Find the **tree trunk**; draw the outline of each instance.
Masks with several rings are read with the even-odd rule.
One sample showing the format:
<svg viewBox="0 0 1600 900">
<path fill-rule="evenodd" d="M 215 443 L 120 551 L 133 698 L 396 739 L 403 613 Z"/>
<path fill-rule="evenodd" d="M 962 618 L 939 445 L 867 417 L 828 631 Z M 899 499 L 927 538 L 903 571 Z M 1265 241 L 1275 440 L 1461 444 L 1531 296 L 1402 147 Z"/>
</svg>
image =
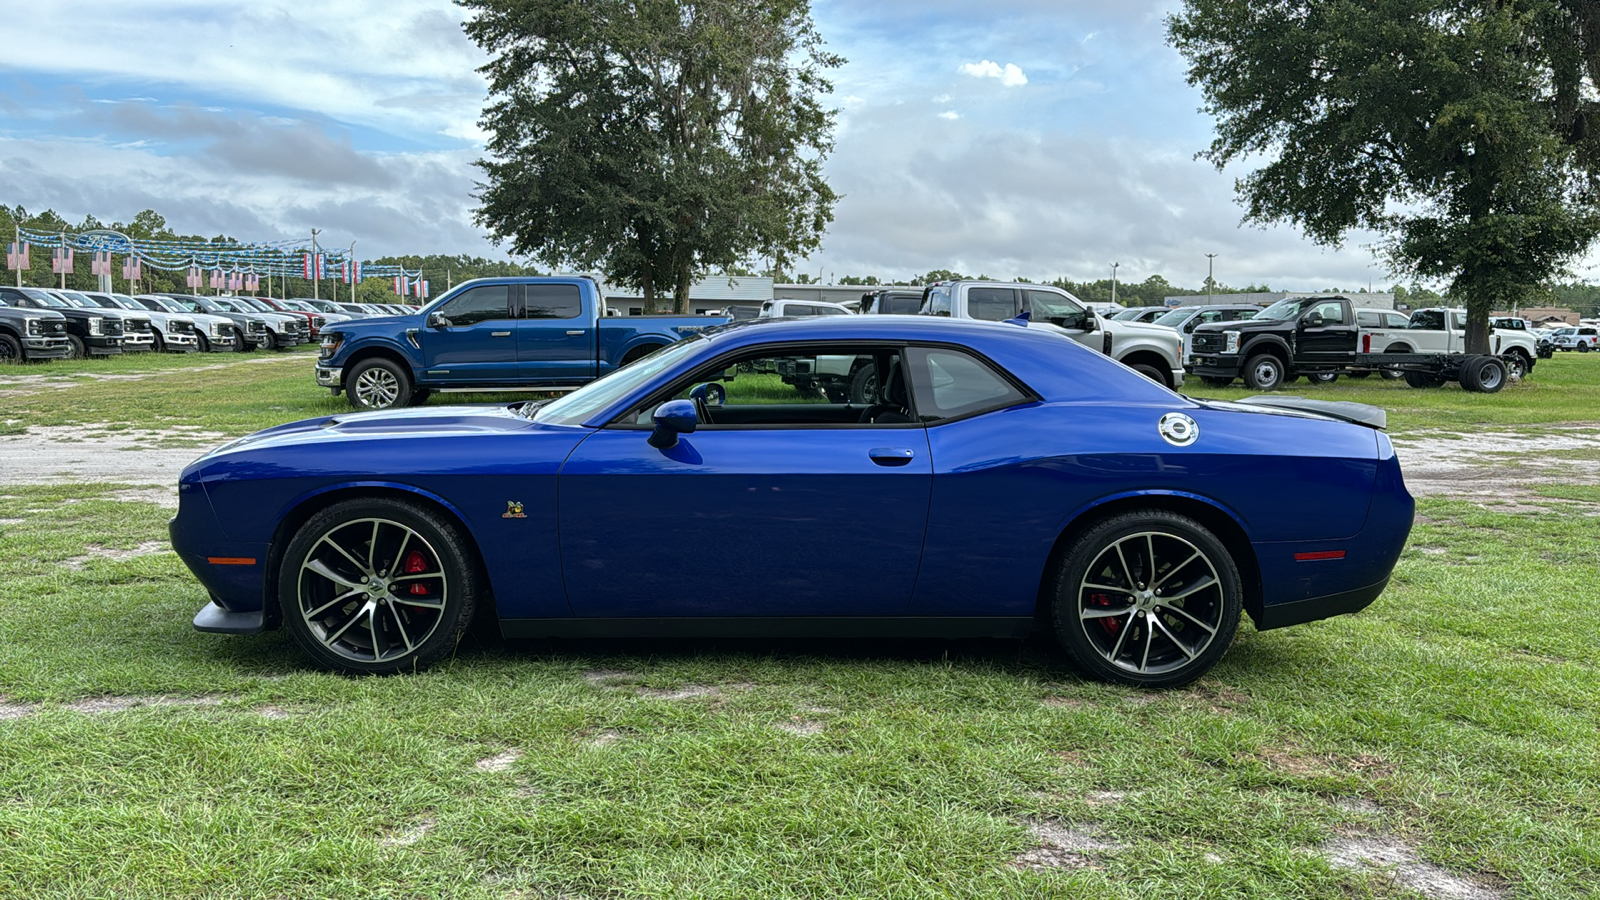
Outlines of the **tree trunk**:
<svg viewBox="0 0 1600 900">
<path fill-rule="evenodd" d="M 678 268 L 676 275 L 677 282 L 675 287 L 674 304 L 675 315 L 687 315 L 689 309 L 691 282 L 691 274 L 688 266 Z"/>
<path fill-rule="evenodd" d="M 1466 298 L 1465 306 L 1467 310 L 1467 325 L 1465 337 L 1465 350 L 1466 354 L 1483 355 L 1491 353 L 1488 319 L 1494 303 L 1494 298 L 1490 296 L 1482 296 L 1470 292 Z"/>
<path fill-rule="evenodd" d="M 643 298 L 643 310 L 645 314 L 653 313 L 655 298 L 655 286 L 650 268 L 646 266 L 643 272 L 642 282 Z"/>
</svg>

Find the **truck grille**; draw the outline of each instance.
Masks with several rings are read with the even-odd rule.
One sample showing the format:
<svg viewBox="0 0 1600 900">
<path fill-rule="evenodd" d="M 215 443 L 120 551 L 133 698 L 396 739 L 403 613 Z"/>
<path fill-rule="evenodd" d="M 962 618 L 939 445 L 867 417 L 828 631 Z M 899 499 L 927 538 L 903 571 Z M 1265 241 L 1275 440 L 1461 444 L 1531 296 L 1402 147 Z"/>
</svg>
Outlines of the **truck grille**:
<svg viewBox="0 0 1600 900">
<path fill-rule="evenodd" d="M 128 327 L 128 331 L 141 334 L 152 334 L 152 326 L 150 320 L 131 320 L 127 322 Z"/>
<path fill-rule="evenodd" d="M 124 332 L 122 321 L 118 319 L 108 318 L 104 320 L 103 329 L 103 333 L 107 336 L 121 336 Z"/>
<path fill-rule="evenodd" d="M 219 335 L 224 338 L 238 338 L 238 331 L 235 325 L 231 324 L 218 324 L 218 331 Z"/>
<path fill-rule="evenodd" d="M 67 334 L 67 327 L 65 321 L 46 321 L 41 323 L 40 328 L 42 334 L 46 336 L 58 336 Z"/>
<path fill-rule="evenodd" d="M 1218 353 L 1223 351 L 1225 347 L 1225 337 L 1222 333 L 1196 332 L 1193 338 L 1193 352 L 1201 352 Z"/>
<path fill-rule="evenodd" d="M 195 332 L 193 324 L 185 321 L 177 320 L 169 321 L 168 328 L 169 333 L 180 335 L 189 335 Z"/>
</svg>

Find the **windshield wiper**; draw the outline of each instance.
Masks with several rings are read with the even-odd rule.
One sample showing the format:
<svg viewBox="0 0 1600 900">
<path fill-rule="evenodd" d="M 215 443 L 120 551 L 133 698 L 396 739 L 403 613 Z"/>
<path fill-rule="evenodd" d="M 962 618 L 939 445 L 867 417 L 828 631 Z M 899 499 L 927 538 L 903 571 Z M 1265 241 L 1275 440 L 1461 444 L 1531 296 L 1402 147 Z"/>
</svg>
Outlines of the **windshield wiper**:
<svg viewBox="0 0 1600 900">
<path fill-rule="evenodd" d="M 517 414 L 532 421 L 537 410 L 552 402 L 556 398 L 548 398 L 548 399 L 533 401 L 527 401 L 513 411 Z"/>
</svg>

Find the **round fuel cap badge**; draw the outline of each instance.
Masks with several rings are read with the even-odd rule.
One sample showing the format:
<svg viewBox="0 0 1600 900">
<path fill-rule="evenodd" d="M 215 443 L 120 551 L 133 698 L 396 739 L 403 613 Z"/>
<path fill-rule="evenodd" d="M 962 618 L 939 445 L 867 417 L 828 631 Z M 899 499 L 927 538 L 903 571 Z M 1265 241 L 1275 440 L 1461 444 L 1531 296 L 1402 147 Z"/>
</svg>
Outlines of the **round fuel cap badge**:
<svg viewBox="0 0 1600 900">
<path fill-rule="evenodd" d="M 1161 418 L 1158 425 L 1158 429 L 1162 437 L 1168 442 L 1176 446 L 1187 446 L 1193 444 L 1199 435 L 1199 428 L 1197 423 L 1188 415 L 1180 413 L 1168 413 Z"/>
</svg>

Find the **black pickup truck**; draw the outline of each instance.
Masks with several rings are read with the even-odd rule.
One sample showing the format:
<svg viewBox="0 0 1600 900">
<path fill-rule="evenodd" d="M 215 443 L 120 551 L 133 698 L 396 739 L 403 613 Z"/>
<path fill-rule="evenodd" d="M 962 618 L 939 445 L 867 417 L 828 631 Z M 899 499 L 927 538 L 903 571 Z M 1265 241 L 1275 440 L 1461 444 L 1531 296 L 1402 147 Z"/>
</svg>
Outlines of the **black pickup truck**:
<svg viewBox="0 0 1600 900">
<path fill-rule="evenodd" d="M 29 287 L 0 287 L 0 299 L 4 299 L 10 306 L 31 310 L 50 310 L 64 317 L 67 327 L 67 338 L 69 346 L 69 358 L 84 358 L 89 356 L 116 355 L 123 353 L 122 321 L 109 315 L 75 307 L 43 290 Z"/>
<path fill-rule="evenodd" d="M 11 305 L 0 295 L 0 365 L 28 360 L 68 358 L 72 349 L 67 337 L 67 323 L 65 317 L 54 311 L 18 308 Z"/>
<path fill-rule="evenodd" d="M 1468 392 L 1497 393 L 1509 379 L 1506 363 L 1499 357 L 1440 353 L 1361 353 L 1357 316 L 1349 300 L 1342 297 L 1300 297 L 1282 299 L 1248 320 L 1200 325 L 1193 334 L 1193 348 L 1184 368 L 1208 384 L 1224 385 L 1239 377 L 1253 390 L 1273 390 L 1301 375 L 1324 381 L 1338 375 L 1388 371 L 1400 373 L 1411 387 L 1436 387 L 1455 380 Z"/>
</svg>

